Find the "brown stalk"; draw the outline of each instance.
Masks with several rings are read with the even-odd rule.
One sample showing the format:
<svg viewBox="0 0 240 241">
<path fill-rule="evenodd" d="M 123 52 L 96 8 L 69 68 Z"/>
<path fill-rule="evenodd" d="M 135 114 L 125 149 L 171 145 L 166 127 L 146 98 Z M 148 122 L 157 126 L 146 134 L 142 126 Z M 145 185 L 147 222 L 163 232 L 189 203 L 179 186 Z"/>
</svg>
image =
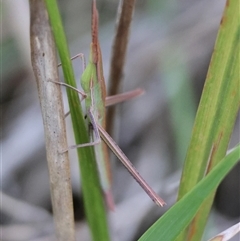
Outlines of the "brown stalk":
<svg viewBox="0 0 240 241">
<path fill-rule="evenodd" d="M 130 26 L 133 14 L 135 4 L 135 0 L 121 0 L 119 4 L 119 9 L 116 23 L 117 27 L 116 34 L 113 43 L 112 54 L 110 67 L 110 71 L 109 84 L 110 82 L 109 91 L 109 96 L 114 95 L 118 93 L 121 81 L 123 74 L 123 70 L 125 59 L 127 48 L 129 34 Z M 111 134 L 113 130 L 115 110 L 115 107 L 109 107 L 107 114 L 107 132 Z"/>
<path fill-rule="evenodd" d="M 47 13 L 43 0 L 30 0 L 30 27 L 31 49 L 31 55 L 33 70 L 36 78 L 44 126 L 47 158 L 49 172 L 51 196 L 56 234 L 56 239 L 59 241 L 75 241 L 74 224 L 73 205 L 69 162 L 68 153 L 60 154 L 61 150 L 67 149 L 66 130 L 64 118 L 63 105 L 60 85 L 49 82 L 48 80 L 59 81 L 55 49 L 53 38 L 48 21 Z"/>
</svg>

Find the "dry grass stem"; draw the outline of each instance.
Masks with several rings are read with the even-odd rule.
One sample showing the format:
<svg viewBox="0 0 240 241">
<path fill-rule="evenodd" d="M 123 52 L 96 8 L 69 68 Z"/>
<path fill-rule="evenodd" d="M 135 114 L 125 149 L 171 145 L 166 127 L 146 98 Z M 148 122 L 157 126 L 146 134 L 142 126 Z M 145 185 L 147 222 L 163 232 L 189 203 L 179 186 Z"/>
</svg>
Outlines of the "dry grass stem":
<svg viewBox="0 0 240 241">
<path fill-rule="evenodd" d="M 109 96 L 114 95 L 118 93 L 119 87 L 121 82 L 126 53 L 129 34 L 130 26 L 133 14 L 135 4 L 135 0 L 121 0 L 119 4 L 119 8 L 116 25 L 117 25 L 116 33 L 113 44 L 111 61 L 109 83 L 110 83 L 109 90 Z M 107 132 L 111 134 L 113 127 L 113 122 L 115 111 L 115 107 L 109 107 L 107 114 Z"/>
<path fill-rule="evenodd" d="M 67 145 L 66 136 L 66 131 L 64 117 L 62 98 L 60 86 L 54 83 L 49 82 L 49 80 L 58 81 L 58 75 L 55 48 L 51 31 L 48 21 L 47 12 L 45 8 L 43 0 L 31 0 L 30 4 L 31 20 L 30 25 L 31 47 L 31 52 L 32 64 L 37 83 L 45 133 L 45 137 L 47 157 L 49 173 L 52 204 L 56 231 L 56 237 L 58 241 L 75 241 L 74 226 L 73 204 L 71 184 L 70 171 L 70 166 L 68 157 L 68 153 L 60 154 L 61 150 L 66 149 Z"/>
</svg>

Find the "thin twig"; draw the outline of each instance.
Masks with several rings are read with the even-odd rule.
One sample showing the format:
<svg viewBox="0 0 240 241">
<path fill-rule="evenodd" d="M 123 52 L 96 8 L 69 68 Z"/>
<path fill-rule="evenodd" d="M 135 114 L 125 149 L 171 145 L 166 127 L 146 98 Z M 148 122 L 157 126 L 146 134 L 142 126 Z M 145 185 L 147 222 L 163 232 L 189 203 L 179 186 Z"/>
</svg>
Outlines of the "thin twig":
<svg viewBox="0 0 240 241">
<path fill-rule="evenodd" d="M 48 166 L 49 171 L 51 195 L 56 232 L 56 237 L 58 241 L 75 241 L 74 225 L 73 206 L 70 172 L 70 166 L 68 157 L 68 153 L 60 154 L 59 150 L 67 149 L 66 132 L 61 91 L 60 86 L 48 81 L 49 80 L 58 81 L 57 63 L 56 58 L 55 48 L 51 31 L 48 21 L 47 14 L 43 0 L 30 0 L 30 6 L 31 18 L 30 27 L 32 64 L 37 83 L 40 102 L 42 112 L 45 135 L 46 146 Z"/>
<path fill-rule="evenodd" d="M 117 29 L 113 45 L 111 61 L 110 73 L 109 82 L 110 83 L 109 90 L 109 96 L 114 95 L 118 93 L 119 87 L 121 82 L 126 53 L 129 34 L 130 26 L 134 9 L 135 0 L 121 0 L 119 4 L 119 8 L 117 19 Z M 109 107 L 107 114 L 107 132 L 111 134 L 113 127 L 113 120 L 115 112 L 115 107 Z"/>
</svg>

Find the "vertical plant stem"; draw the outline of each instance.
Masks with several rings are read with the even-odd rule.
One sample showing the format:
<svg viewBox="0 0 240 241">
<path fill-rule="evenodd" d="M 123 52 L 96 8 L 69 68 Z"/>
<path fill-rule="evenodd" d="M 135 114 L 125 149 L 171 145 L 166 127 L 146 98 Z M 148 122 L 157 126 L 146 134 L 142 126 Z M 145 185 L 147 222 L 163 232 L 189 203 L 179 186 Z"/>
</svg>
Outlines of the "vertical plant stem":
<svg viewBox="0 0 240 241">
<path fill-rule="evenodd" d="M 239 0 L 228 0 L 226 6 L 222 19 L 213 54 L 208 72 L 207 77 L 194 126 L 191 141 L 187 155 L 182 176 L 178 199 L 180 199 L 196 185 L 226 154 L 229 141 L 235 122 L 240 103 L 239 86 L 239 54 L 240 50 L 239 35 L 240 31 L 239 18 Z M 178 240 L 185 240 L 200 241 L 205 227 L 214 196 L 214 192 L 203 204 L 188 230 L 186 230 Z"/>
<path fill-rule="evenodd" d="M 58 81 L 58 75 L 55 48 L 53 38 L 49 24 L 48 19 L 43 0 L 30 0 L 30 7 L 31 17 L 30 26 L 31 50 L 32 64 L 37 83 L 38 91 L 42 113 L 45 135 L 47 159 L 49 172 L 51 196 L 56 233 L 57 240 L 62 241 L 75 241 L 73 206 L 70 171 L 70 166 L 68 157 L 68 153 L 63 154 L 59 154 L 59 150 L 63 150 L 67 147 L 66 132 L 61 91 L 60 87 L 47 81 L 49 80 Z"/>
<path fill-rule="evenodd" d="M 119 89 L 123 73 L 123 70 L 125 59 L 127 49 L 127 45 L 129 36 L 130 26 L 132 19 L 135 4 L 135 0 L 121 0 L 119 4 L 119 10 L 117 18 L 117 29 L 113 44 L 111 62 L 110 71 L 109 84 L 110 82 L 109 91 L 109 96 L 117 94 Z M 113 129 L 114 121 L 113 123 L 115 112 L 115 107 L 113 106 L 108 108 L 107 115 L 107 132 L 111 135 Z"/>
</svg>

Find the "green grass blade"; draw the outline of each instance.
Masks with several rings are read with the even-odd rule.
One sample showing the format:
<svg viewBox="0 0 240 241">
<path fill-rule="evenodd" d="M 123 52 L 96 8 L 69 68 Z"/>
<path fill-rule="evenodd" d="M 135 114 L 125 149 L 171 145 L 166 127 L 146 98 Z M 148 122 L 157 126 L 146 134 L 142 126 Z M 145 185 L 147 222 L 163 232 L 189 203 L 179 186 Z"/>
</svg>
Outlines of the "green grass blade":
<svg viewBox="0 0 240 241">
<path fill-rule="evenodd" d="M 191 141 L 186 158 L 180 186 L 178 200 L 182 198 L 187 193 L 204 177 L 206 170 L 209 171 L 225 156 L 233 128 L 235 123 L 240 101 L 239 86 L 239 58 L 240 46 L 239 35 L 240 31 L 239 18 L 239 0 L 229 0 L 226 5 L 217 37 L 213 54 L 209 68 L 206 81 L 197 114 L 193 130 Z M 205 227 L 214 196 L 214 191 L 211 196 L 204 203 L 189 228 L 179 237 L 178 241 L 197 241 L 201 240 Z"/>
<path fill-rule="evenodd" d="M 204 201 L 217 187 L 223 179 L 227 174 L 239 160 L 240 156 L 240 144 L 234 150 L 223 159 L 207 176 L 203 179 L 187 194 L 172 207 L 156 222 L 149 228 L 139 240 L 140 241 L 158 241 L 156 240 L 172 241 L 176 240 L 176 239 L 183 229 L 184 230 L 191 221 Z"/>
<path fill-rule="evenodd" d="M 84 205 L 87 218 L 92 235 L 94 241 L 105 241 L 109 240 L 109 236 L 107 224 L 107 220 L 104 202 L 102 192 L 100 187 L 96 163 L 93 148 L 91 147 L 84 148 L 79 148 L 77 151 L 78 154 L 81 173 L 83 195 L 84 199 Z M 52 29 L 62 66 L 66 83 L 75 87 L 76 87 L 73 70 L 71 62 L 65 34 L 62 26 L 61 19 L 56 1 L 54 0 L 45 0 L 46 5 Z M 87 132 L 83 116 L 79 99 L 77 92 L 76 92 L 67 87 L 67 92 L 71 116 L 72 122 L 76 143 L 84 143 L 89 142 L 89 138 Z"/>
</svg>

